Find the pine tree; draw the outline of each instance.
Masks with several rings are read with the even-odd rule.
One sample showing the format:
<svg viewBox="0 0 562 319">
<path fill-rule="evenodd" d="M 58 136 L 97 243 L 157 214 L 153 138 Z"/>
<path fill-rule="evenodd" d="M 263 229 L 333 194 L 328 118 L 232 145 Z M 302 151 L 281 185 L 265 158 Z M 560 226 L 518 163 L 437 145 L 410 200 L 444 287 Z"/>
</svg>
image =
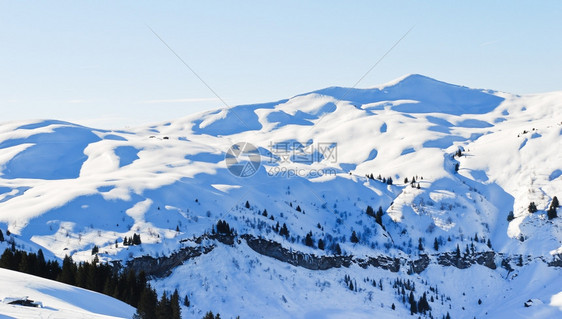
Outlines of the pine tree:
<svg viewBox="0 0 562 319">
<path fill-rule="evenodd" d="M 459 258 L 461 257 L 461 254 L 459 245 L 457 243 L 456 252 L 456 257 Z"/>
<path fill-rule="evenodd" d="M 0 242 L 3 242 L 4 240 L 4 236 L 2 231 L 1 230 L 0 228 Z"/>
<path fill-rule="evenodd" d="M 289 236 L 289 231 L 285 223 L 284 223 L 279 232 L 279 233 L 281 236 L 285 236 L 287 239 Z"/>
<path fill-rule="evenodd" d="M 418 311 L 425 314 L 426 312 L 431 310 L 431 308 L 428 303 L 426 293 L 424 292 L 418 303 Z"/>
<path fill-rule="evenodd" d="M 342 251 L 340 246 L 339 243 L 336 243 L 334 247 L 334 254 L 337 255 L 342 255 Z"/>
<path fill-rule="evenodd" d="M 25 251 L 21 256 L 20 261 L 18 266 L 18 270 L 19 272 L 28 273 L 29 275 L 31 267 L 30 266 L 28 254 Z"/>
<path fill-rule="evenodd" d="M 366 211 L 366 213 L 368 216 L 375 217 L 374 211 L 372 207 L 371 206 L 367 206 Z"/>
<path fill-rule="evenodd" d="M 552 200 L 551 204 L 547 212 L 548 219 L 551 220 L 557 217 L 557 207 L 559 206 L 559 202 L 557 197 L 555 195 Z"/>
<path fill-rule="evenodd" d="M 460 157 L 462 156 L 462 152 L 460 148 L 459 148 L 455 154 L 455 156 Z"/>
<path fill-rule="evenodd" d="M 510 222 L 514 219 L 514 215 L 513 211 L 511 211 L 508 213 L 507 220 L 509 222 Z"/>
<path fill-rule="evenodd" d="M 9 249 L 6 249 L 0 258 L 0 267 L 8 269 L 15 270 L 17 266 L 15 259 L 14 253 Z"/>
<path fill-rule="evenodd" d="M 171 311 L 172 315 L 171 318 L 174 319 L 181 319 L 181 310 L 179 302 L 179 295 L 177 289 L 176 289 L 170 298 L 171 307 Z"/>
<path fill-rule="evenodd" d="M 305 240 L 305 244 L 306 246 L 313 247 L 314 245 L 314 241 L 312 237 L 312 233 L 310 231 L 306 236 Z"/>
<path fill-rule="evenodd" d="M 63 260 L 63 263 L 61 273 L 60 273 L 58 281 L 72 285 L 76 284 L 75 283 L 76 273 L 76 266 L 70 256 L 66 255 Z"/>
<path fill-rule="evenodd" d="M 233 231 L 230 227 L 230 226 L 226 221 L 220 220 L 217 223 L 216 227 L 217 233 L 222 234 L 232 235 Z"/>
<path fill-rule="evenodd" d="M 246 201 L 245 206 L 245 208 L 249 209 L 250 208 L 250 204 L 249 201 Z"/>
<path fill-rule="evenodd" d="M 551 206 L 548 210 L 547 212 L 547 216 L 549 220 L 551 220 L 557 217 L 557 213 L 556 208 Z"/>
<path fill-rule="evenodd" d="M 492 246 L 492 245 L 490 240 L 488 237 L 487 241 L 487 245 L 491 250 Z"/>
<path fill-rule="evenodd" d="M 140 300 L 137 309 L 137 313 L 141 318 L 146 319 L 156 319 L 157 317 L 156 310 L 158 301 L 156 293 L 150 286 L 146 286 L 143 290 L 141 294 Z"/>
<path fill-rule="evenodd" d="M 409 297 L 410 309 L 411 315 L 412 315 L 418 312 L 417 304 L 414 297 L 413 293 L 411 290 Z"/>
<path fill-rule="evenodd" d="M 301 210 L 300 205 L 298 205 L 296 209 L 296 211 L 301 212 L 302 212 L 302 208 Z"/>
<path fill-rule="evenodd" d="M 171 318 L 172 316 L 172 312 L 171 305 L 170 301 L 167 296 L 166 291 L 164 291 L 158 304 L 156 308 L 156 313 L 158 318 Z"/>
<path fill-rule="evenodd" d="M 132 245 L 140 245 L 141 243 L 141 238 L 139 234 L 134 233 L 134 234 L 131 241 L 132 243 Z"/>
<path fill-rule="evenodd" d="M 37 261 L 35 273 L 37 275 L 44 278 L 48 278 L 48 273 L 47 264 L 42 249 L 39 249 L 37 253 Z"/>
<path fill-rule="evenodd" d="M 183 302 L 184 306 L 189 307 L 190 307 L 190 302 L 188 297 L 187 295 L 184 297 L 184 301 Z"/>
<path fill-rule="evenodd" d="M 215 319 L 215 317 L 212 311 L 209 311 L 209 313 L 208 311 L 202 319 Z"/>
<path fill-rule="evenodd" d="M 382 221 L 383 211 L 381 206 L 380 205 L 376 213 L 375 217 L 375 221 L 381 226 L 383 226 Z"/>
<path fill-rule="evenodd" d="M 439 249 L 439 243 L 437 239 L 438 238 L 435 238 L 434 243 L 434 248 L 437 252 Z"/>
<path fill-rule="evenodd" d="M 352 231 L 351 238 L 350 236 L 350 241 L 353 243 L 358 243 L 359 241 L 359 239 L 355 231 Z"/>
<path fill-rule="evenodd" d="M 94 255 L 98 253 L 99 251 L 99 247 L 96 245 L 95 244 L 91 251 L 91 255 Z"/>
<path fill-rule="evenodd" d="M 528 205 L 528 209 L 529 213 L 534 213 L 538 211 L 537 207 L 536 206 L 535 202 L 530 202 L 529 207 Z"/>
<path fill-rule="evenodd" d="M 326 249 L 325 248 L 325 245 L 323 239 L 319 239 L 318 242 L 318 248 L 322 250 Z"/>
<path fill-rule="evenodd" d="M 418 246 L 418 250 L 421 251 L 425 250 L 424 249 L 422 242 L 422 238 L 419 238 L 418 242 L 419 242 Z"/>
</svg>

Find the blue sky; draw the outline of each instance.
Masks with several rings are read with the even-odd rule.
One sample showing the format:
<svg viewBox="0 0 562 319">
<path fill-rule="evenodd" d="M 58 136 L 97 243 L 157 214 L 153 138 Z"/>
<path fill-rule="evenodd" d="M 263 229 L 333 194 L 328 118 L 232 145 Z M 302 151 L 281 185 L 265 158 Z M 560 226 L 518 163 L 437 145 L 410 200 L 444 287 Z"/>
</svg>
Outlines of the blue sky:
<svg viewBox="0 0 562 319">
<path fill-rule="evenodd" d="M 474 1 L 463 3 L 448 1 L 282 1 L 153 1 L 60 1 L 24 2 L 0 1 L 0 106 L 4 112 L 1 121 L 42 118 L 55 118 L 98 127 L 119 128 L 173 119 L 224 105 L 148 30 L 148 24 L 230 105 L 273 101 L 329 86 L 352 86 L 411 26 L 416 27 L 357 87 L 368 87 L 387 82 L 408 73 L 420 73 L 446 82 L 515 93 L 533 93 L 562 90 L 562 4 L 558 1 Z"/>
</svg>

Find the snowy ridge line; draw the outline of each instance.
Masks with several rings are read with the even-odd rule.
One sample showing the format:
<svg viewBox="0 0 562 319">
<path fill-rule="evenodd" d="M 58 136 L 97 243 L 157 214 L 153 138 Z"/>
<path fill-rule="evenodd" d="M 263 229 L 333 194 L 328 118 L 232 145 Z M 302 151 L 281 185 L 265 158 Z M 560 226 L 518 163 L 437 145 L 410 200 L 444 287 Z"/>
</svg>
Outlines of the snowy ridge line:
<svg viewBox="0 0 562 319">
<path fill-rule="evenodd" d="M 242 244 L 241 238 L 253 250 L 257 253 L 297 267 L 302 267 L 309 270 L 328 270 L 334 268 L 348 268 L 355 264 L 365 269 L 370 266 L 396 273 L 403 269 L 410 275 L 414 273 L 418 274 L 424 271 L 431 264 L 447 267 L 454 267 L 460 269 L 465 269 L 475 265 L 481 265 L 493 270 L 497 269 L 498 265 L 510 272 L 514 270 L 513 266 L 523 267 L 535 258 L 551 267 L 562 267 L 562 256 L 555 256 L 549 263 L 545 258 L 519 255 L 508 255 L 493 251 L 488 251 L 457 255 L 456 252 L 446 252 L 434 254 L 420 254 L 418 259 L 413 259 L 402 257 L 394 257 L 382 255 L 376 256 L 355 257 L 351 255 L 335 256 L 320 256 L 285 248 L 278 242 L 261 238 L 248 234 L 238 236 L 221 234 L 205 234 L 194 239 L 184 239 L 179 242 L 196 242 L 199 246 L 184 247 L 170 255 L 156 258 L 148 255 L 131 259 L 126 264 L 125 268 L 134 270 L 136 272 L 144 271 L 146 275 L 158 278 L 164 278 L 169 276 L 175 268 L 183 264 L 187 260 L 196 258 L 209 253 L 217 247 L 216 242 L 231 246 Z M 114 266 L 122 267 L 120 261 L 113 261 Z"/>
</svg>

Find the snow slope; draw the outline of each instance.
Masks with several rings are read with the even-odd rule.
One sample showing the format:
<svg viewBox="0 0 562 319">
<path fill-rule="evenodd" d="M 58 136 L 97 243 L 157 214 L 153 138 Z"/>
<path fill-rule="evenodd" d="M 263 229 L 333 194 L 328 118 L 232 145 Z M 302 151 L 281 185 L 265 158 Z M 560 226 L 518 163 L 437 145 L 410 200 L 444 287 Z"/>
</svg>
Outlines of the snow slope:
<svg viewBox="0 0 562 319">
<path fill-rule="evenodd" d="M 31 300 L 42 302 L 43 307 L 34 308 L 0 303 L 0 318 L 73 318 L 131 318 L 135 312 L 134 308 L 120 301 L 98 293 L 22 273 L 0 268 L 0 295 L 1 299 L 12 297 L 18 298 L 27 296 Z"/>
<path fill-rule="evenodd" d="M 561 219 L 548 220 L 545 213 L 554 196 L 562 197 L 562 92 L 523 96 L 457 86 L 418 75 L 409 75 L 387 84 L 367 89 L 327 88 L 271 103 L 238 106 L 196 114 L 169 122 L 123 131 L 100 130 L 58 121 L 11 122 L 0 125 L 0 229 L 13 233 L 8 239 L 27 250 L 43 249 L 59 259 L 70 253 L 75 260 L 92 260 L 91 247 L 99 245 L 101 261 L 126 260 L 144 255 L 167 256 L 185 246 L 179 241 L 209 233 L 219 219 L 225 219 L 238 233 L 264 237 L 281 243 L 288 249 L 314 255 L 333 255 L 333 244 L 338 243 L 345 254 L 362 257 L 381 255 L 415 258 L 421 253 L 436 254 L 432 244 L 438 240 L 441 252 L 473 245 L 476 252 L 493 250 L 498 254 L 497 269 L 446 269 L 459 282 L 465 277 L 491 278 L 505 289 L 488 297 L 494 306 L 515 289 L 530 293 L 508 297 L 521 308 L 523 299 L 539 298 L 544 305 L 529 307 L 539 318 L 560 308 L 548 306 L 559 291 L 538 288 L 551 285 L 560 268 L 550 267 L 538 272 L 562 252 Z M 246 248 L 243 241 L 228 249 L 217 248 L 209 254 L 189 261 L 206 267 L 178 267 L 169 278 L 154 279 L 159 291 L 178 289 L 194 294 L 194 306 L 183 311 L 197 317 L 208 310 L 223 309 L 221 314 L 256 316 L 275 313 L 280 318 L 310 312 L 319 318 L 327 293 L 303 295 L 321 285 L 314 281 L 327 276 L 330 287 L 337 285 L 345 271 L 366 278 L 373 268 L 343 269 L 315 272 L 264 257 Z M 225 156 L 232 144 L 247 141 L 258 148 L 262 165 L 252 177 L 235 177 L 227 168 Z M 367 291 L 352 294 L 340 285 L 343 303 L 334 307 L 334 314 L 351 315 L 349 311 L 373 311 Z M 268 267 L 241 267 L 249 276 L 239 278 L 244 284 L 238 293 L 223 289 L 234 273 L 233 257 L 241 264 L 254 260 Z M 429 287 L 444 280 L 446 274 L 433 265 L 412 280 Z M 473 301 L 457 295 L 449 310 L 456 315 L 474 307 Z M 224 277 L 214 278 L 207 284 L 222 288 L 202 295 L 199 286 L 214 275 L 213 267 L 223 267 Z M 268 301 L 260 291 L 273 284 L 288 302 Z M 367 207 L 383 208 L 382 227 L 364 213 Z M 276 281 L 253 280 L 258 272 L 285 272 Z M 142 246 L 122 246 L 123 237 L 141 233 Z M 273 231 L 277 223 L 287 225 L 291 237 L 286 238 Z M 393 186 L 365 176 L 371 174 L 393 179 Z M 512 260 L 513 272 L 501 267 L 501 258 Z M 449 297 L 455 296 L 455 285 L 441 285 Z M 315 247 L 305 246 L 302 239 L 311 232 Z M 524 276 L 536 284 L 527 287 L 513 275 Z M 308 278 L 302 286 L 288 282 L 288 278 Z M 248 298 L 233 305 L 231 297 L 245 293 Z M 386 306 L 393 297 L 386 292 L 378 295 Z M 539 210 L 532 215 L 526 208 L 532 200 Z M 326 242 L 326 250 L 315 248 L 320 237 Z M 350 243 L 351 231 L 358 233 L 359 243 Z M 381 278 L 392 279 L 393 274 L 379 269 Z M 520 254 L 525 261 L 520 267 L 514 265 Z M 512 222 L 505 220 L 510 210 L 515 214 Z M 187 285 L 179 279 L 193 276 Z M 481 316 L 498 308 L 491 305 Z M 420 237 L 424 251 L 417 249 Z M 402 269 L 399 276 L 410 276 Z M 460 148 L 462 156 L 454 156 Z"/>
</svg>

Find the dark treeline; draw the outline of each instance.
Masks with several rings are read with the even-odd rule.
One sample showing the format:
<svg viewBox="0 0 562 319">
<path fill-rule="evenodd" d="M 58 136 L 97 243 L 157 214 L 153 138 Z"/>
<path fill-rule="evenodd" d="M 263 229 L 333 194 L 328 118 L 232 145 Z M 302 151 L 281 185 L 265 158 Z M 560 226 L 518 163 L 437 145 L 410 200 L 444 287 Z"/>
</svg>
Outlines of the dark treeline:
<svg viewBox="0 0 562 319">
<path fill-rule="evenodd" d="M 169 297 L 165 291 L 159 300 L 156 292 L 148 283 L 144 271 L 137 275 L 133 271 L 117 273 L 110 265 L 97 262 L 90 263 L 86 262 L 75 263 L 71 257 L 66 256 L 61 265 L 56 261 L 46 261 L 43 253 L 40 249 L 37 254 L 7 248 L 0 258 L 0 267 L 33 275 L 61 282 L 105 294 L 120 300 L 136 308 L 137 312 L 134 318 L 145 319 L 177 319 L 181 318 L 180 298 L 176 289 Z M 186 295 L 184 303 L 189 303 Z"/>
</svg>

